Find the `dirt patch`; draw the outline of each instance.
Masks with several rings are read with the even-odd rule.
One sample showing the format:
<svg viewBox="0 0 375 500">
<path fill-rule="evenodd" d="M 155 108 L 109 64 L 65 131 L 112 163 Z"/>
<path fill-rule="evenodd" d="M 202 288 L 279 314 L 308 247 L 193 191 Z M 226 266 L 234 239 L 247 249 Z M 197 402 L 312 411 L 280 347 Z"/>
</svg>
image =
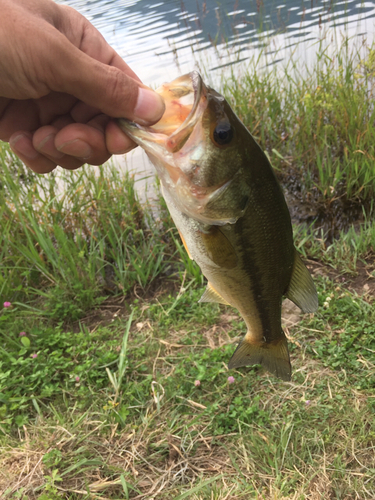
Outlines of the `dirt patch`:
<svg viewBox="0 0 375 500">
<path fill-rule="evenodd" d="M 317 187 L 320 183 L 318 178 L 314 179 L 316 184 L 307 192 L 305 186 L 305 182 L 301 177 L 301 173 L 291 168 L 277 174 L 278 178 L 283 187 L 284 194 L 293 223 L 312 225 L 314 229 L 322 230 L 326 241 L 330 243 L 339 236 L 341 231 L 348 231 L 351 225 L 356 225 L 364 222 L 364 211 L 369 217 L 372 213 L 372 200 L 363 200 L 359 198 L 347 199 L 346 188 L 345 182 L 337 186 L 334 192 L 322 193 Z"/>
<path fill-rule="evenodd" d="M 353 275 L 348 273 L 341 273 L 335 270 L 331 267 L 315 261 L 307 261 L 307 266 L 312 276 L 327 276 L 335 283 L 351 291 L 356 293 L 369 302 L 373 301 L 375 297 L 375 276 L 374 272 L 375 266 L 374 262 L 369 262 L 365 263 L 361 261 L 357 261 L 357 274 Z"/>
<path fill-rule="evenodd" d="M 292 302 L 287 298 L 282 305 L 282 322 L 283 328 L 291 328 L 295 326 L 300 321 L 301 315 L 301 310 Z"/>
<path fill-rule="evenodd" d="M 181 283 L 177 280 L 166 279 L 165 277 L 161 277 L 153 282 L 149 287 L 144 290 L 138 285 L 135 286 L 131 293 L 125 296 L 111 296 L 107 298 L 96 308 L 90 311 L 83 317 L 72 324 L 68 322 L 65 324 L 66 328 L 72 328 L 75 333 L 80 332 L 80 324 L 84 323 L 90 332 L 94 331 L 101 326 L 107 326 L 117 318 L 122 317 L 128 317 L 130 312 L 130 308 L 129 304 L 132 304 L 136 298 L 141 302 L 141 309 L 143 304 L 145 308 L 149 302 L 154 301 L 158 298 L 168 293 L 174 294 L 177 296 Z"/>
<path fill-rule="evenodd" d="M 349 289 L 355 291 L 358 295 L 363 295 L 365 299 L 373 300 L 375 296 L 375 285 L 374 262 L 369 263 L 357 262 L 357 275 L 353 277 L 349 275 L 343 275 L 341 279 L 344 278 L 343 282 L 347 285 Z"/>
</svg>

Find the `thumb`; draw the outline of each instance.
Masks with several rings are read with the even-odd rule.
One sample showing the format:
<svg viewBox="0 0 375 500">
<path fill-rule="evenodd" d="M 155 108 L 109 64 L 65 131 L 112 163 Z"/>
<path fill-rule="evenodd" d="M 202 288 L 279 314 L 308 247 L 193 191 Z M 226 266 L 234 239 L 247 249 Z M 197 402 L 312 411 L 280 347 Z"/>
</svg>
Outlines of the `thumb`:
<svg viewBox="0 0 375 500">
<path fill-rule="evenodd" d="M 115 118 L 124 117 L 143 125 L 153 124 L 158 121 L 164 113 L 165 105 L 161 96 L 151 89 L 138 82 L 126 73 L 126 71 L 100 62 L 68 43 L 64 44 L 62 59 L 66 64 L 59 65 L 56 87 L 52 90 L 62 91 L 72 95 L 89 105 L 99 109 L 104 113 Z M 129 67 L 129 74 L 135 75 Z"/>
</svg>

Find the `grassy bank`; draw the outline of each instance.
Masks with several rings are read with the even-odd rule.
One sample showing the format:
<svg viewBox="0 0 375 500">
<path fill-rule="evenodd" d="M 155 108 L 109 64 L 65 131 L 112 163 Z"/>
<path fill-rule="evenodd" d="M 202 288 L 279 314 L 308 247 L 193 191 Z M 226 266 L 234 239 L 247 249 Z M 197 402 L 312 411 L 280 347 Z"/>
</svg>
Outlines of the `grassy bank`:
<svg viewBox="0 0 375 500">
<path fill-rule="evenodd" d="M 263 54 L 250 60 L 242 77 L 235 74 L 223 84 L 224 93 L 241 119 L 267 152 L 285 189 L 292 216 L 298 222 L 314 223 L 324 229 L 325 235 L 337 237 L 341 228 L 347 231 L 351 223 L 361 217 L 363 208 L 368 214 L 372 213 L 375 190 L 374 148 L 375 130 L 374 126 L 375 112 L 374 106 L 375 90 L 375 53 L 373 48 L 354 50 L 356 40 L 346 40 L 341 46 L 337 46 L 334 57 L 329 55 L 329 48 L 319 47 L 313 66 L 303 65 L 293 57 L 282 69 L 279 64 L 269 64 L 277 58 L 277 52 L 271 55 Z"/>
<path fill-rule="evenodd" d="M 249 499 L 369 499 L 375 497 L 375 398 L 374 273 L 375 229 L 369 202 L 374 195 L 372 105 L 372 55 L 367 61 L 342 60 L 339 65 L 321 56 L 320 70 L 299 83 L 286 74 L 282 80 L 272 69 L 264 80 L 254 72 L 235 86 L 228 83 L 225 91 L 239 115 L 268 152 L 286 188 L 302 202 L 328 211 L 342 201 L 365 207 L 360 223 L 335 227 L 335 239 L 328 239 L 324 225 L 310 226 L 320 215 L 315 213 L 294 228 L 296 244 L 314 275 L 321 306 L 316 314 L 302 316 L 288 304 L 283 314 L 284 330 L 288 336 L 293 367 L 292 383 L 280 382 L 257 367 L 228 372 L 227 363 L 246 327 L 233 309 L 215 304 L 197 304 L 205 286 L 197 266 L 188 259 L 161 199 L 155 201 L 157 211 L 139 203 L 133 179 L 109 166 L 43 176 L 30 174 L 4 146 L 0 144 L 0 306 L 0 495 L 5 499 L 185 499 L 200 500 Z"/>
<path fill-rule="evenodd" d="M 38 298 L 45 314 L 58 319 L 77 319 L 85 311 L 98 304 L 99 298 L 112 293 L 127 294 L 137 286 L 144 290 L 158 275 L 168 272 L 172 253 L 177 252 L 171 244 L 174 234 L 169 234 L 161 219 L 155 219 L 150 208 L 142 207 L 137 198 L 133 182 L 127 174 L 122 174 L 109 166 L 98 168 L 87 167 L 75 173 L 63 172 L 44 177 L 35 175 L 27 171 L 4 147 L 2 151 L 1 218 L 1 250 L 2 272 L 0 278 L 0 295 L 13 302 L 26 301 Z"/>
</svg>

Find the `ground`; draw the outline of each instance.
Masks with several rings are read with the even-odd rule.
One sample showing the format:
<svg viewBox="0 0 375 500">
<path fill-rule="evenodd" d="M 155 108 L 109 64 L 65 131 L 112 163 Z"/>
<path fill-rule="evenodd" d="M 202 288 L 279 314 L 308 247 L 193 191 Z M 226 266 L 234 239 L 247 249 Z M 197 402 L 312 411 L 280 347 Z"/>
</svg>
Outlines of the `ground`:
<svg viewBox="0 0 375 500">
<path fill-rule="evenodd" d="M 128 363 L 122 396 L 115 398 L 106 384 L 81 408 L 74 387 L 69 395 L 65 390 L 66 410 L 58 403 L 47 405 L 33 423 L 21 426 L 1 450 L 0 488 L 5 498 L 53 499 L 100 498 L 223 500 L 249 498 L 274 499 L 369 499 L 375 496 L 375 441 L 373 384 L 365 382 L 374 374 L 373 340 L 362 337 L 353 356 L 338 350 L 337 338 L 342 335 L 341 345 L 346 345 L 359 332 L 350 328 L 342 329 L 341 315 L 348 318 L 348 307 L 370 307 L 374 297 L 374 278 L 367 267 L 360 267 L 357 276 L 342 275 L 316 262 L 307 262 L 317 284 L 321 302 L 331 295 L 337 309 L 332 312 L 321 304 L 320 313 L 301 316 L 299 309 L 286 299 L 283 306 L 283 325 L 289 341 L 293 371 L 292 383 L 281 382 L 259 368 L 231 371 L 236 382 L 228 385 L 226 364 L 235 345 L 241 337 L 241 322 L 236 312 L 229 307 L 207 304 L 202 317 L 196 302 L 200 292 L 199 287 L 167 316 L 165 312 L 180 291 L 178 283 L 160 283 L 144 296 L 136 288 L 131 299 L 111 299 L 81 320 L 92 335 L 102 329 L 123 330 L 129 315 L 129 302 L 137 301 L 138 312 L 129 332 Z M 368 310 L 352 321 L 367 321 Z M 191 318 L 183 317 L 188 307 L 192 307 Z M 362 377 L 355 371 L 359 365 L 363 367 Z M 78 321 L 71 329 L 78 333 Z M 333 352 L 341 364 L 335 365 Z M 202 384 L 194 388 L 195 378 Z M 120 340 L 115 350 L 121 352 Z M 136 386 L 146 388 L 143 394 Z"/>
</svg>

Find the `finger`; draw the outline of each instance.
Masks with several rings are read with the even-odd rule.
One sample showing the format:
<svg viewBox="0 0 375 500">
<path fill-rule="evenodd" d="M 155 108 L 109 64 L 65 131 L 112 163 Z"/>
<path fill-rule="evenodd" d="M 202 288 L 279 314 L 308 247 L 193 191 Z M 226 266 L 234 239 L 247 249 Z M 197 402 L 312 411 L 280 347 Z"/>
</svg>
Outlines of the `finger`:
<svg viewBox="0 0 375 500">
<path fill-rule="evenodd" d="M 85 160 L 73 157 L 65 154 L 61 152 L 56 148 L 55 143 L 56 136 L 59 131 L 55 127 L 47 126 L 36 131 L 33 137 L 33 145 L 37 151 L 41 153 L 44 156 L 63 168 L 70 170 L 74 170 L 82 166 L 85 162 Z"/>
<path fill-rule="evenodd" d="M 19 132 L 10 138 L 10 145 L 12 149 L 26 165 L 37 173 L 43 174 L 50 172 L 59 165 L 66 169 L 73 170 L 78 168 L 84 164 L 84 160 L 65 155 L 58 151 L 54 145 L 55 133 L 58 130 L 51 127 L 43 127 L 35 133 L 33 138 L 32 133 L 23 132 Z"/>
<path fill-rule="evenodd" d="M 10 103 L 10 99 L 2 97 L 0 97 L 0 121 L 5 110 Z"/>
<path fill-rule="evenodd" d="M 72 123 L 67 123 L 56 141 L 56 136 L 60 131 L 57 127 L 51 126 L 42 127 L 36 131 L 33 137 L 33 145 L 35 149 L 48 158 L 54 161 L 59 165 L 66 169 L 73 170 L 80 167 L 85 163 L 98 164 L 104 163 L 110 156 L 103 139 L 101 145 L 97 134 L 93 133 L 91 129 L 93 126 L 102 136 L 108 120 L 108 116 L 102 115 L 97 117 L 86 125 L 82 125 L 78 126 L 79 132 L 77 136 L 77 123 L 71 128 Z M 66 154 L 56 148 L 56 143 L 59 144 L 60 139 L 69 143 L 66 150 L 68 154 Z M 90 157 L 84 158 L 85 153 L 90 146 L 90 142 L 94 142 L 92 148 L 93 153 Z M 81 144 L 75 139 L 78 139 L 84 142 L 83 150 Z"/>
<path fill-rule="evenodd" d="M 38 150 L 42 155 L 51 160 L 58 165 L 66 169 L 70 170 L 74 170 L 82 166 L 85 162 L 84 160 L 69 156 L 65 154 L 58 151 L 55 145 L 55 138 L 58 131 L 57 129 L 53 129 L 53 127 L 43 127 L 34 134 L 33 140 L 33 144 L 36 150 Z"/>
<path fill-rule="evenodd" d="M 37 129 L 39 126 L 39 121 L 37 107 L 33 100 L 13 100 L 8 103 L 2 115 L 0 122 L 0 140 L 8 142 L 10 137 L 18 131 L 26 130 L 28 131 Z"/>
<path fill-rule="evenodd" d="M 104 113 L 113 117 L 124 117 L 134 120 L 141 124 L 150 124 L 160 120 L 165 108 L 163 100 L 157 93 L 146 87 L 140 87 L 140 84 L 119 69 L 97 61 L 70 44 L 65 37 L 57 38 L 59 42 L 56 51 L 57 58 L 65 62 L 56 66 L 56 70 L 50 77 L 55 79 L 51 83 L 51 87 L 57 91 L 62 91 L 72 95 L 89 105 L 98 108 Z"/>
<path fill-rule="evenodd" d="M 12 150 L 23 162 L 24 164 L 37 173 L 43 174 L 50 172 L 56 168 L 57 163 L 47 158 L 34 149 L 32 142 L 32 134 L 28 132 L 15 132 L 9 139 L 9 143 Z"/>
<path fill-rule="evenodd" d="M 51 126 L 44 126 L 37 130 L 34 134 L 32 138 L 32 142 L 33 146 L 36 151 L 54 161 L 58 164 L 61 159 L 65 156 L 62 152 L 58 151 L 55 145 L 55 137 L 59 130 L 55 127 Z"/>
<path fill-rule="evenodd" d="M 87 163 L 87 162 L 81 159 L 72 157 L 67 155 L 63 155 L 65 156 L 60 160 L 59 161 L 59 166 L 67 170 L 75 170 Z"/>
<path fill-rule="evenodd" d="M 103 132 L 96 127 L 100 126 L 96 123 L 94 127 L 89 124 L 80 124 L 77 123 L 66 126 L 56 134 L 55 141 L 55 147 L 60 152 L 80 160 L 84 163 L 89 163 L 93 165 L 102 165 L 111 155 L 108 150 L 105 143 L 105 138 Z"/>
<path fill-rule="evenodd" d="M 126 135 L 125 135 L 112 119 L 108 124 L 106 128 L 105 134 L 106 146 L 108 150 L 111 154 L 124 154 L 130 151 L 136 147 L 136 144 Z"/>
<path fill-rule="evenodd" d="M 64 115 L 57 118 L 51 122 L 51 125 L 60 130 L 65 127 L 75 122 L 70 115 L 69 113 L 68 115 Z"/>
<path fill-rule="evenodd" d="M 78 101 L 70 111 L 70 114 L 74 121 L 78 123 L 86 123 L 96 117 L 97 115 L 102 114 L 100 110 L 96 107 L 92 107 L 81 101 Z"/>
<path fill-rule="evenodd" d="M 50 124 L 56 119 L 61 116 L 69 114 L 76 104 L 77 100 L 74 96 L 59 92 L 50 92 L 50 93 L 36 100 L 35 101 L 38 111 L 39 119 L 41 125 L 45 125 Z"/>
</svg>

